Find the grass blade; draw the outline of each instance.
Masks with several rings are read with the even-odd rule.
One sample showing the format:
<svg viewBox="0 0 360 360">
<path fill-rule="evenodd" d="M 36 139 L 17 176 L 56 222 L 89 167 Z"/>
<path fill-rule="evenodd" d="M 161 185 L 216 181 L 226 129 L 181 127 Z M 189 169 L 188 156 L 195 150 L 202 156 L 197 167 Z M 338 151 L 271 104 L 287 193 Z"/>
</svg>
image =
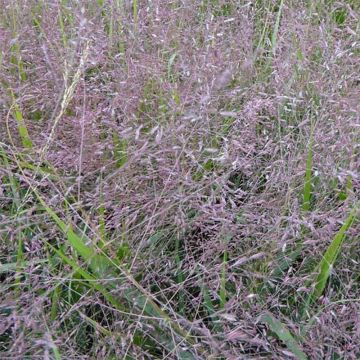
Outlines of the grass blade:
<svg viewBox="0 0 360 360">
<path fill-rule="evenodd" d="M 273 55 L 275 55 L 277 42 L 277 38 L 280 24 L 281 15 L 284 1 L 282 0 L 281 0 L 277 14 L 276 21 L 273 32 L 272 31 L 271 41 L 272 51 Z"/>
<path fill-rule="evenodd" d="M 265 313 L 267 314 L 262 315 L 260 320 L 268 326 L 270 330 L 276 334 L 276 335 L 286 346 L 296 357 L 297 359 L 302 360 L 306 360 L 308 359 L 304 352 L 301 349 L 299 345 L 290 332 L 287 327 L 278 320 L 270 313 Z"/>
<path fill-rule="evenodd" d="M 128 161 L 127 148 L 127 143 L 126 139 L 119 139 L 118 135 L 115 133 L 113 134 L 114 148 L 114 152 L 116 160 L 116 166 L 119 168 L 123 167 L 127 162 Z"/>
<path fill-rule="evenodd" d="M 224 309 L 226 302 L 227 295 L 226 290 L 227 273 L 226 269 L 227 265 L 227 251 L 225 251 L 223 255 L 223 259 L 221 272 L 220 287 L 220 291 L 219 295 L 220 299 L 220 308 L 223 309 Z"/>
<path fill-rule="evenodd" d="M 69 243 L 78 253 L 85 261 L 89 263 L 91 270 L 100 277 L 104 278 L 108 276 L 116 276 L 115 265 L 112 261 L 105 256 L 100 254 L 97 254 L 95 249 L 86 245 L 83 241 L 81 237 L 76 234 L 73 230 L 71 225 L 66 224 L 57 216 L 53 210 L 46 206 L 44 207 L 47 212 L 53 219 L 66 236 Z"/>
<path fill-rule="evenodd" d="M 214 315 L 216 312 L 211 299 L 209 290 L 205 284 L 202 285 L 202 291 L 201 289 L 203 300 L 203 305 L 206 310 L 211 321 L 212 328 L 215 333 L 221 333 L 223 330 L 218 317 Z"/>
<path fill-rule="evenodd" d="M 313 157 L 312 144 L 312 140 L 310 140 L 306 164 L 305 181 L 303 193 L 303 205 L 302 207 L 304 211 L 309 211 L 310 209 L 311 192 L 312 184 L 312 173 Z"/>
<path fill-rule="evenodd" d="M 0 274 L 9 272 L 18 271 L 21 269 L 24 269 L 29 266 L 33 265 L 37 264 L 36 265 L 40 264 L 45 263 L 49 260 L 46 259 L 39 259 L 35 261 L 22 261 L 20 265 L 16 262 L 10 263 L 0 264 Z"/>
<path fill-rule="evenodd" d="M 50 245 L 49 245 L 52 249 L 63 261 L 69 265 L 87 281 L 90 288 L 92 288 L 102 294 L 107 301 L 117 309 L 122 311 L 126 310 L 124 306 L 111 295 L 105 287 L 99 283 L 99 279 L 92 275 L 88 272 L 81 268 L 81 266 L 76 262 L 68 257 L 60 250 Z"/>
<path fill-rule="evenodd" d="M 133 17 L 135 28 L 136 29 L 137 29 L 138 21 L 138 0 L 133 0 Z"/>
<path fill-rule="evenodd" d="M 29 134 L 24 120 L 23 115 L 17 102 L 14 94 L 12 90 L 10 88 L 10 93 L 12 98 L 13 104 L 12 102 L 13 114 L 18 126 L 18 131 L 24 148 L 31 149 L 32 147 L 32 142 L 29 136 Z"/>
<path fill-rule="evenodd" d="M 319 272 L 316 278 L 315 282 L 315 286 L 311 294 L 309 299 L 309 303 L 315 302 L 322 294 L 324 290 L 332 268 L 340 252 L 345 236 L 346 232 L 351 226 L 355 218 L 358 209 L 356 206 L 351 212 L 342 226 L 335 236 L 331 243 L 327 249 L 319 265 Z"/>
</svg>

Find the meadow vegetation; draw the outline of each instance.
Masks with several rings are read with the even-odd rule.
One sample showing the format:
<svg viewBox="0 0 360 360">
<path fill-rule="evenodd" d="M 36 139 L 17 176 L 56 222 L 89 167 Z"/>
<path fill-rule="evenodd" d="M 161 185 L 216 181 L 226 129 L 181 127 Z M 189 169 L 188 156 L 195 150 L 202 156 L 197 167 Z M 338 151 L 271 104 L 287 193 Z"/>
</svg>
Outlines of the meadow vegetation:
<svg viewBox="0 0 360 360">
<path fill-rule="evenodd" d="M 356 0 L 339 1 L 327 0 L 132 0 L 0 0 L 0 359 L 360 359 L 360 259 L 359 232 L 360 155 L 360 3 Z"/>
</svg>

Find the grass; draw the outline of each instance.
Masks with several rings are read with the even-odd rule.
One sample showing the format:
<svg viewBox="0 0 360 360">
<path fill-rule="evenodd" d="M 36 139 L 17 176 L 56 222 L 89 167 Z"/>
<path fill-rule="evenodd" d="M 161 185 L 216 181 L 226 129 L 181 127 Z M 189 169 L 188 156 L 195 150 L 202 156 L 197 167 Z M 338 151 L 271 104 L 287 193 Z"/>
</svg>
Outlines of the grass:
<svg viewBox="0 0 360 360">
<path fill-rule="evenodd" d="M 62 359 L 89 358 L 110 359 L 321 359 L 358 358 L 359 266 L 359 161 L 358 93 L 360 9 L 355 1 L 290 2 L 281 0 L 229 1 L 97 1 L 86 3 L 71 1 L 29 1 L 5 1 L 0 11 L 0 215 L 0 358 L 29 359 L 43 358 Z"/>
<path fill-rule="evenodd" d="M 313 288 L 309 297 L 308 304 L 312 303 L 317 301 L 319 297 L 323 294 L 327 282 L 333 270 L 333 268 L 338 256 L 341 252 L 341 248 L 347 232 L 353 223 L 358 211 L 358 205 L 355 205 L 354 209 L 351 212 L 347 218 L 344 223 L 336 234 L 334 238 L 324 254 L 322 259 L 318 267 L 317 275 L 314 284 Z"/>
<path fill-rule="evenodd" d="M 13 92 L 10 90 L 13 101 L 12 107 L 13 111 L 13 115 L 17 122 L 18 126 L 18 132 L 22 142 L 23 147 L 29 149 L 33 148 L 32 147 L 32 142 L 29 136 L 25 121 L 24 120 L 23 115 L 18 104 L 16 102 L 15 96 Z"/>
<path fill-rule="evenodd" d="M 272 315 L 267 313 L 261 316 L 261 321 L 267 324 L 272 332 L 274 332 L 281 341 L 285 343 L 286 346 L 297 359 L 304 360 L 309 359 L 302 350 L 300 346 L 289 331 L 284 324 L 283 324 Z"/>
<path fill-rule="evenodd" d="M 303 203 L 302 207 L 304 211 L 308 211 L 310 210 L 311 200 L 312 186 L 313 170 L 313 142 L 312 135 L 311 133 L 308 148 L 308 152 L 306 161 L 305 178 L 304 182 L 303 199 Z"/>
</svg>

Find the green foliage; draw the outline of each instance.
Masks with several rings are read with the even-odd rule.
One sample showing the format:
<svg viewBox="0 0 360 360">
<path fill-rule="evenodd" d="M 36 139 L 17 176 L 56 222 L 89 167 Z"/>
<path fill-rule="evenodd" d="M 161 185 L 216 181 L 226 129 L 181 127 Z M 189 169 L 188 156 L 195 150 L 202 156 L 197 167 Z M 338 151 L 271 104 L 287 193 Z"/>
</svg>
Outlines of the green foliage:
<svg viewBox="0 0 360 360">
<path fill-rule="evenodd" d="M 27 261 L 23 260 L 19 262 L 9 263 L 1 263 L 0 266 L 0 274 L 3 273 L 7 273 L 15 271 L 19 271 L 20 272 L 27 268 L 28 267 L 35 264 L 36 263 L 33 261 Z M 36 264 L 41 264 L 46 263 L 49 261 L 46 259 L 37 259 Z"/>
<path fill-rule="evenodd" d="M 235 6 L 232 3 L 228 2 L 222 2 L 218 0 L 203 0 L 200 7 L 201 11 L 201 12 L 205 13 L 207 11 L 211 12 L 215 17 L 228 17 L 232 15 L 233 15 Z"/>
<path fill-rule="evenodd" d="M 313 159 L 312 140 L 311 138 L 308 149 L 308 153 L 306 162 L 305 179 L 303 193 L 303 205 L 302 207 L 304 211 L 309 211 L 310 209 L 310 205 L 312 190 L 312 175 Z"/>
<path fill-rule="evenodd" d="M 340 7 L 333 11 L 332 16 L 333 19 L 338 26 L 342 26 L 345 23 L 347 15 L 347 11 L 345 7 Z"/>
<path fill-rule="evenodd" d="M 284 0 L 281 0 L 280 3 L 276 18 L 276 20 L 273 31 L 271 37 L 271 44 L 273 56 L 275 56 L 277 41 L 278 34 L 279 30 L 280 22 Z"/>
<path fill-rule="evenodd" d="M 327 249 L 316 271 L 317 275 L 315 280 L 313 289 L 309 297 L 308 302 L 310 304 L 316 301 L 322 294 L 325 288 L 328 279 L 331 274 L 332 269 L 341 251 L 341 248 L 345 238 L 346 233 L 353 223 L 357 214 L 358 209 L 358 205 L 356 205 L 347 218 L 342 226 L 333 239 L 331 243 Z"/>
<path fill-rule="evenodd" d="M 283 324 L 270 313 L 267 313 L 261 316 L 260 321 L 268 325 L 269 329 L 274 333 L 299 360 L 306 360 L 308 359 L 304 352 L 302 351 L 300 346 L 294 338 L 286 326 Z"/>
<path fill-rule="evenodd" d="M 128 161 L 127 148 L 127 140 L 125 139 L 119 139 L 118 135 L 115 133 L 113 133 L 114 151 L 114 153 L 116 161 L 116 166 L 119 168 L 123 167 L 127 162 Z"/>
<path fill-rule="evenodd" d="M 118 262 L 121 263 L 125 261 L 126 261 L 126 259 L 130 258 L 131 254 L 131 250 L 128 244 L 127 243 L 123 243 L 125 244 L 120 245 L 117 250 L 116 255 Z"/>
<path fill-rule="evenodd" d="M 228 255 L 226 250 L 223 255 L 223 259 L 221 272 L 220 289 L 219 295 L 220 299 L 220 308 L 224 309 L 227 299 L 227 293 L 226 289 L 227 277 L 226 266 L 227 268 Z"/>
<path fill-rule="evenodd" d="M 18 125 L 18 131 L 24 148 L 31 149 L 32 147 L 32 142 L 29 136 L 29 134 L 20 108 L 16 101 L 14 93 L 10 89 L 12 95 L 13 103 L 12 108 L 13 106 L 13 115 Z"/>
<path fill-rule="evenodd" d="M 164 123 L 166 119 L 166 115 L 168 111 L 168 105 L 167 100 L 158 81 L 150 77 L 146 82 L 143 88 L 143 93 L 138 107 L 137 116 L 143 126 L 142 131 L 144 133 L 149 133 L 152 128 L 157 124 Z"/>
</svg>

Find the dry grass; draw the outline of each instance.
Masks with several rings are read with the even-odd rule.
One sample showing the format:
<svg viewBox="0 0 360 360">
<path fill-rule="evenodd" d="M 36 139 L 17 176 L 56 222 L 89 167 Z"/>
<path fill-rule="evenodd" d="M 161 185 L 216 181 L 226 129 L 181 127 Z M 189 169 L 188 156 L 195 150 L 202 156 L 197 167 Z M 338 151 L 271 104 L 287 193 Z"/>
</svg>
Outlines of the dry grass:
<svg viewBox="0 0 360 360">
<path fill-rule="evenodd" d="M 356 1 L 235 1 L 207 0 L 131 1 L 125 0 L 71 1 L 1 1 L 0 8 L 0 353 L 2 359 L 307 359 L 357 359 L 360 355 L 360 280 L 359 231 L 360 8 Z"/>
</svg>

